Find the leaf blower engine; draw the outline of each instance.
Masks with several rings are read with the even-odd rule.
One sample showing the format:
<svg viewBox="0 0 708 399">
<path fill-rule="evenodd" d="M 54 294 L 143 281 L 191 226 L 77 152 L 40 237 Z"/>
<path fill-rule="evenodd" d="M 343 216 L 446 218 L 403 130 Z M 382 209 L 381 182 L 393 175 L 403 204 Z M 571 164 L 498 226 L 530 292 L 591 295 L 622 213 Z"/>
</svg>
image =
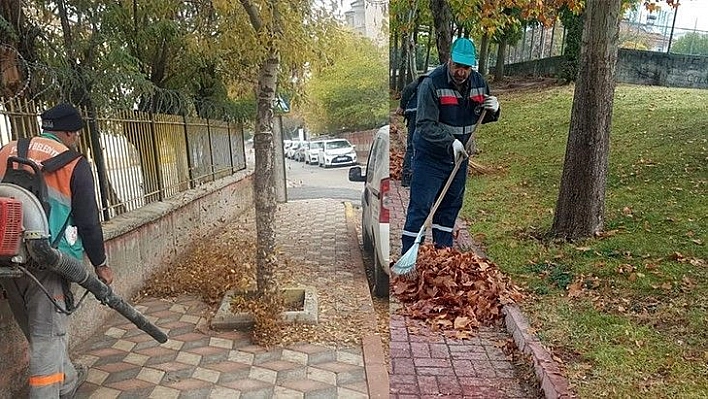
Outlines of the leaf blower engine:
<svg viewBox="0 0 708 399">
<path fill-rule="evenodd" d="M 102 303 L 117 311 L 160 343 L 167 342 L 167 336 L 133 307 L 114 293 L 110 287 L 102 282 L 93 274 L 88 272 L 81 262 L 52 247 L 50 241 L 49 226 L 43 205 L 32 192 L 16 184 L 1 182 L 0 187 L 0 278 L 33 277 L 30 270 L 38 265 L 61 275 L 69 281 L 77 283 L 91 293 Z"/>
</svg>

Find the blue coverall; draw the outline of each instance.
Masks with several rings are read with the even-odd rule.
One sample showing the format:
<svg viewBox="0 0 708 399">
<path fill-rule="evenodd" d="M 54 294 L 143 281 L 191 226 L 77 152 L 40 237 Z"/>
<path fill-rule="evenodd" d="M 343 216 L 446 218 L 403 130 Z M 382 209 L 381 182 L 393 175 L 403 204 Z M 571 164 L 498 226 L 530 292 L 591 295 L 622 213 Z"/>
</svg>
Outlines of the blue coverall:
<svg viewBox="0 0 708 399">
<path fill-rule="evenodd" d="M 489 94 L 489 88 L 481 74 L 473 70 L 461 90 L 456 88 L 449 74 L 447 64 L 443 64 L 430 73 L 419 85 L 417 93 L 418 98 L 415 134 L 413 138 L 414 155 L 412 161 L 412 176 L 410 188 L 410 199 L 404 229 L 402 235 L 402 254 L 406 253 L 413 244 L 432 206 L 454 167 L 454 156 L 452 150 L 452 142 L 457 138 L 465 145 L 469 139 L 474 140 L 474 126 L 481 112 L 485 94 Z M 439 247 L 451 247 L 453 243 L 453 230 L 457 216 L 462 206 L 467 174 L 467 162 L 464 162 L 454 179 L 432 221 L 433 242 Z M 482 123 L 498 120 L 500 110 L 495 113 L 487 113 Z"/>
</svg>

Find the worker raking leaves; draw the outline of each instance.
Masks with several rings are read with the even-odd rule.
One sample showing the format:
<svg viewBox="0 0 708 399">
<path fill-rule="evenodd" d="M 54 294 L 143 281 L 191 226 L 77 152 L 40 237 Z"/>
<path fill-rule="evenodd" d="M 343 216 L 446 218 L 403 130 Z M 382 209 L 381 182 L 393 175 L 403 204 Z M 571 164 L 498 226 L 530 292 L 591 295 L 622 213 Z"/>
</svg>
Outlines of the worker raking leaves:
<svg viewBox="0 0 708 399">
<path fill-rule="evenodd" d="M 440 247 L 452 247 L 455 221 L 463 203 L 467 173 L 468 158 L 475 153 L 475 134 L 480 124 L 499 120 L 500 108 L 497 98 L 491 95 L 487 84 L 482 75 L 473 69 L 476 64 L 476 51 L 472 42 L 465 38 L 459 38 L 452 44 L 450 61 L 435 69 L 421 81 L 417 89 L 416 125 L 413 140 L 412 174 L 410 184 L 410 198 L 401 239 L 401 257 L 391 269 L 395 274 L 404 275 L 414 273 L 418 248 L 425 238 L 425 230 L 431 227 L 434 244 Z"/>
<path fill-rule="evenodd" d="M 415 274 L 411 276 L 394 276 L 392 283 L 392 292 L 403 304 L 402 312 L 409 317 L 426 321 L 433 330 L 447 330 L 468 331 L 484 325 L 491 325 L 502 317 L 502 308 L 505 304 L 514 303 L 522 298 L 520 291 L 498 268 L 494 263 L 471 252 L 462 252 L 452 248 L 436 249 L 431 243 L 420 247 Z"/>
</svg>

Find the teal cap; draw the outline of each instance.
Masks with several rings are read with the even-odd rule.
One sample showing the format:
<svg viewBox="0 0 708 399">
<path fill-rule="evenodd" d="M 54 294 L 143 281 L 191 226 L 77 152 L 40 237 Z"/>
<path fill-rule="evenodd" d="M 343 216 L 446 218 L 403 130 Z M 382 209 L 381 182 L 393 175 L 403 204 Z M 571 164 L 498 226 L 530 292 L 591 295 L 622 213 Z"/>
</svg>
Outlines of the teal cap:
<svg viewBox="0 0 708 399">
<path fill-rule="evenodd" d="M 469 66 L 473 66 L 476 65 L 476 51 L 473 42 L 466 38 L 458 38 L 453 42 L 451 50 L 451 57 L 452 61 L 458 64 Z"/>
</svg>

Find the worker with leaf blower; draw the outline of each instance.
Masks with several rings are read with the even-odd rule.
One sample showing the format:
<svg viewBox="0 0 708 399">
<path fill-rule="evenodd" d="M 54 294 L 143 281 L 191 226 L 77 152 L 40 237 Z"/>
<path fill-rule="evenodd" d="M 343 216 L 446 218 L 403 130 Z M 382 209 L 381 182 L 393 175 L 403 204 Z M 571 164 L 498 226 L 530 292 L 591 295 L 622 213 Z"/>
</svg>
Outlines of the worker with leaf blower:
<svg viewBox="0 0 708 399">
<path fill-rule="evenodd" d="M 89 162 L 77 150 L 80 131 L 85 126 L 78 110 L 70 104 L 63 103 L 47 110 L 41 115 L 43 131 L 40 136 L 11 142 L 0 150 L 0 175 L 3 183 L 11 183 L 23 186 L 17 177 L 24 172 L 12 166 L 18 158 L 31 160 L 42 167 L 41 171 L 45 181 L 47 198 L 43 206 L 46 212 L 52 247 L 82 263 L 85 252 L 94 267 L 95 273 L 103 283 L 110 285 L 113 280 L 113 271 L 108 265 L 96 201 L 94 181 Z M 85 367 L 73 365 L 69 358 L 67 336 L 68 317 L 75 307 L 69 281 L 35 260 L 30 260 L 29 274 L 15 278 L 0 278 L 0 283 L 6 292 L 12 312 L 29 343 L 30 355 L 30 373 L 29 382 L 30 398 L 72 398 L 87 375 Z"/>
<path fill-rule="evenodd" d="M 467 172 L 467 156 L 474 153 L 474 145 L 476 124 L 481 115 L 481 124 L 498 120 L 500 113 L 498 99 L 490 94 L 489 87 L 482 75 L 473 69 L 476 64 L 476 51 L 473 43 L 468 38 L 457 38 L 452 45 L 450 59 L 431 72 L 419 85 L 415 133 L 413 138 L 414 154 L 412 162 L 412 176 L 410 184 L 410 197 L 404 229 L 402 235 L 402 254 L 406 254 L 416 242 L 434 203 L 440 194 L 444 195 L 433 217 L 431 226 L 434 245 L 438 247 L 451 247 L 453 243 L 453 232 L 455 221 L 463 203 Z M 446 192 L 441 192 L 452 172 L 456 173 Z M 455 172 L 455 162 L 466 158 Z"/>
</svg>

